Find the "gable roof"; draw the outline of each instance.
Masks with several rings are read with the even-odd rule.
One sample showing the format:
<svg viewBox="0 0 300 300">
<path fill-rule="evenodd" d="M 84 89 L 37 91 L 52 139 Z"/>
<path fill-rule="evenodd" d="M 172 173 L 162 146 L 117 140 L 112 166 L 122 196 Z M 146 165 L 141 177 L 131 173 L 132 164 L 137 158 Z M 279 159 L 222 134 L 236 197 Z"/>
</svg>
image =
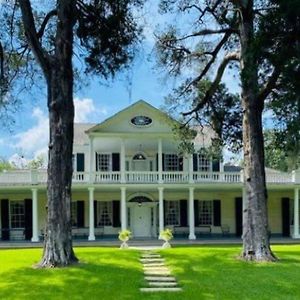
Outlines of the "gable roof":
<svg viewBox="0 0 300 300">
<path fill-rule="evenodd" d="M 176 120 L 172 118 L 167 114 L 161 110 L 153 106 L 147 102 L 143 100 L 139 100 L 108 118 L 106 119 L 102 122 L 92 127 L 87 130 L 86 131 L 87 134 L 100 131 L 105 127 L 113 123 L 116 119 L 121 117 L 131 110 L 133 111 L 133 110 L 144 107 L 144 108 L 149 110 L 156 114 L 160 115 L 161 117 L 166 119 L 166 121 L 174 122 L 179 124 L 180 123 Z"/>
</svg>

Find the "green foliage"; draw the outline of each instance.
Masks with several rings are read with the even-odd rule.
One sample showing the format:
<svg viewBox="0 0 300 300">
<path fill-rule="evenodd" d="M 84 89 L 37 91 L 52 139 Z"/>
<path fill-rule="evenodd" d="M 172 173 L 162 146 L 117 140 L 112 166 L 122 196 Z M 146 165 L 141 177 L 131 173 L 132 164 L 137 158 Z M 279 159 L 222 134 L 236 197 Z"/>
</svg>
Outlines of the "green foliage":
<svg viewBox="0 0 300 300">
<path fill-rule="evenodd" d="M 2 158 L 0 158 L 0 172 L 5 170 L 9 170 L 14 169 L 14 167 L 11 163 L 6 160 Z"/>
<path fill-rule="evenodd" d="M 288 138 L 286 135 L 289 133 L 285 132 L 282 132 L 278 130 L 268 130 L 264 132 L 265 144 L 265 161 L 266 167 L 272 168 L 286 172 L 298 169 L 300 166 L 300 150 L 299 146 L 300 142 L 299 143 L 299 139 L 295 148 L 291 147 L 291 145 L 287 144 Z"/>
<path fill-rule="evenodd" d="M 125 229 L 121 231 L 120 230 L 118 237 L 120 241 L 125 242 L 129 240 L 132 236 L 132 234 L 130 230 Z"/>
<path fill-rule="evenodd" d="M 141 252 L 133 250 L 125 251 L 109 247 L 83 247 L 74 249 L 80 263 L 69 268 L 53 269 L 35 269 L 31 267 L 39 261 L 43 249 L 15 249 L 1 250 L 0 255 L 1 298 L 6 300 L 27 299 L 59 300 L 68 299 L 85 299 L 129 300 L 141 300 L 141 294 L 139 288 L 145 285 L 142 268 L 139 259 Z M 230 246 L 218 245 L 216 246 L 186 246 L 174 247 L 170 250 L 165 249 L 160 251 L 167 264 L 183 289 L 181 293 L 151 293 L 142 295 L 143 299 L 183 300 L 216 299 L 247 299 L 251 300 L 284 299 L 300 299 L 299 281 L 300 245 L 276 245 L 272 247 L 281 262 L 260 264 L 255 263 L 247 264 L 236 258 L 241 250 L 240 246 Z"/>
<path fill-rule="evenodd" d="M 173 234 L 171 229 L 170 228 L 166 228 L 160 232 L 160 236 L 163 240 L 167 242 L 171 240 L 172 238 L 173 240 Z"/>
<path fill-rule="evenodd" d="M 41 155 L 38 156 L 34 159 L 30 161 L 29 162 L 26 167 L 26 168 L 33 169 L 38 169 L 45 168 L 45 160 L 43 156 Z"/>
</svg>

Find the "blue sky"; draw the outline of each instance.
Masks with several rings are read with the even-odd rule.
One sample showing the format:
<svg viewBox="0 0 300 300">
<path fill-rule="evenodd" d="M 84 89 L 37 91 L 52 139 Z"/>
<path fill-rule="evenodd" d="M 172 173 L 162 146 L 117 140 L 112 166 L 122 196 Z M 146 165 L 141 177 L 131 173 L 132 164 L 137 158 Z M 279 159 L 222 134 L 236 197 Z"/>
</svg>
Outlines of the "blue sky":
<svg viewBox="0 0 300 300">
<path fill-rule="evenodd" d="M 165 19 L 159 15 L 153 1 L 145 7 L 141 21 L 146 24 L 144 34 L 145 38 L 140 48 L 140 51 L 131 69 L 128 73 L 123 73 L 114 80 L 104 85 L 99 83 L 100 81 L 95 78 L 90 81 L 90 85 L 81 89 L 74 94 L 75 102 L 75 121 L 97 123 L 102 121 L 113 114 L 140 99 L 147 101 L 156 107 L 160 107 L 164 103 L 164 98 L 178 82 L 174 79 L 168 78 L 166 74 L 155 66 L 155 60 L 153 52 L 154 41 L 154 37 L 153 33 L 156 29 L 156 24 L 159 23 L 163 24 L 169 18 Z M 48 137 L 48 120 L 46 102 L 46 91 L 37 91 L 33 101 L 29 95 L 24 94 L 23 105 L 15 115 L 16 123 L 11 132 L 6 128 L 0 129 L 0 158 L 12 160 L 20 164 L 26 164 L 26 161 L 42 153 L 46 154 Z M 231 92 L 239 92 L 239 85 L 236 79 L 228 72 L 224 76 L 224 81 Z M 128 75 L 131 80 L 132 85 L 128 85 Z"/>
</svg>

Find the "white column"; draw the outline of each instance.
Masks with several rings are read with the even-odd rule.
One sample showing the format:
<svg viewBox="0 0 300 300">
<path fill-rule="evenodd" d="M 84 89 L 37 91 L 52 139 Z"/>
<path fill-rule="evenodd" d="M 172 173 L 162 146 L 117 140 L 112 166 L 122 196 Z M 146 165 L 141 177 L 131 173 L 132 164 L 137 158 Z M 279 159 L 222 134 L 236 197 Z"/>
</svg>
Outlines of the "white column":
<svg viewBox="0 0 300 300">
<path fill-rule="evenodd" d="M 191 153 L 189 156 L 189 183 L 194 183 L 193 174 L 194 167 L 193 164 L 193 156 Z"/>
<path fill-rule="evenodd" d="M 37 242 L 39 241 L 38 230 L 38 205 L 37 201 L 38 201 L 37 189 L 33 187 L 32 192 L 32 236 L 31 241 L 33 242 Z"/>
<path fill-rule="evenodd" d="M 127 229 L 127 216 L 126 199 L 126 187 L 121 187 L 121 229 L 123 230 Z"/>
<path fill-rule="evenodd" d="M 295 188 L 294 193 L 294 229 L 293 238 L 300 238 L 299 233 L 299 188 Z"/>
<path fill-rule="evenodd" d="M 153 209 L 153 214 L 154 230 L 154 237 L 157 237 L 157 206 L 154 206 Z"/>
<path fill-rule="evenodd" d="M 159 195 L 159 234 L 163 229 L 164 231 L 164 205 L 163 200 L 164 196 L 163 194 L 164 188 L 162 187 L 158 187 Z"/>
<path fill-rule="evenodd" d="M 125 181 L 125 144 L 123 139 L 121 139 L 121 146 L 120 161 L 120 165 L 121 179 L 121 183 L 125 183 L 126 179 Z"/>
<path fill-rule="evenodd" d="M 89 160 L 90 158 L 89 173 L 90 171 L 89 178 L 91 183 L 94 182 L 95 178 L 94 179 L 95 163 L 95 157 L 93 141 L 94 141 L 94 137 L 90 137 L 89 140 Z"/>
<path fill-rule="evenodd" d="M 162 153 L 162 140 L 161 137 L 158 141 L 158 165 L 159 179 L 159 183 L 162 183 L 163 182 L 162 175 L 163 168 Z"/>
<path fill-rule="evenodd" d="M 189 238 L 190 240 L 194 240 L 196 239 L 195 232 L 195 220 L 194 203 L 194 187 L 189 187 Z"/>
<path fill-rule="evenodd" d="M 92 187 L 88 188 L 89 192 L 89 235 L 88 240 L 90 241 L 94 241 L 95 239 L 95 231 L 94 226 L 95 228 L 94 219 L 94 189 L 95 188 Z"/>
</svg>

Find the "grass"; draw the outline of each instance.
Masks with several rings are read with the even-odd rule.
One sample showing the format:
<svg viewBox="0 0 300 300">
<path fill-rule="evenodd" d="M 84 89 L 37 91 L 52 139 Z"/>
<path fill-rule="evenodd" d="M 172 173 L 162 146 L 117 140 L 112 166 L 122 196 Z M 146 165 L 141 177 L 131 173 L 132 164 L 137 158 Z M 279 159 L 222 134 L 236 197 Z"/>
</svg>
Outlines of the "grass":
<svg viewBox="0 0 300 300">
<path fill-rule="evenodd" d="M 41 249 L 0 250 L 0 299 L 97 299 L 162 299 L 166 300 L 185 299 L 256 299 L 300 299 L 300 246 L 296 245 L 274 246 L 273 249 L 280 259 L 279 263 L 246 263 L 235 258 L 240 250 L 238 246 L 221 246 L 179 247 L 160 251 L 183 288 L 183 292 L 176 294 L 161 293 L 157 294 L 140 294 L 139 289 L 144 283 L 141 265 L 138 260 L 140 252 L 135 250 L 121 250 L 114 248 L 76 248 L 76 253 L 82 263 L 68 268 L 56 269 L 33 269 L 32 267 L 41 257 Z"/>
</svg>

